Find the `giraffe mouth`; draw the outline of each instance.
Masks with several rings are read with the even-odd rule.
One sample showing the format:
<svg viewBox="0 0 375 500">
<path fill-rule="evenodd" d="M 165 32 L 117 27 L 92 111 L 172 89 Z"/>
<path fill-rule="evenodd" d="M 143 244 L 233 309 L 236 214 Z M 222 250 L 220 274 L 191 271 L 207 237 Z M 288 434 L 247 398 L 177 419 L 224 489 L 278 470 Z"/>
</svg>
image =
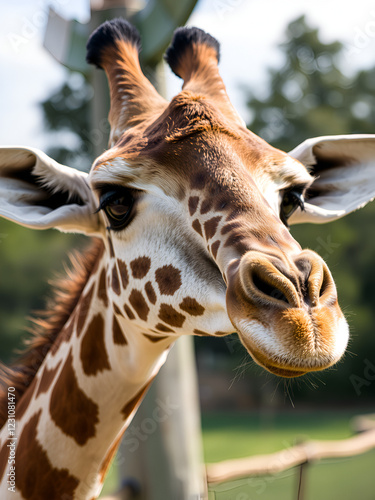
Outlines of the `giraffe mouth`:
<svg viewBox="0 0 375 500">
<path fill-rule="evenodd" d="M 232 264 L 228 269 L 227 308 L 229 317 L 236 329 L 243 344 L 256 363 L 275 375 L 288 378 L 299 377 L 309 372 L 323 370 L 337 362 L 345 352 L 349 335 L 348 326 L 338 304 L 335 285 L 326 265 L 319 257 L 309 251 L 300 254 L 298 265 L 309 272 L 302 276 L 293 267 L 291 262 L 289 268 L 283 268 L 283 262 L 274 261 L 266 255 L 251 250 L 240 259 Z M 300 263 L 306 264 L 304 268 Z"/>
<path fill-rule="evenodd" d="M 261 364 L 256 360 L 254 356 L 253 355 L 253 359 L 261 366 L 271 373 L 277 376 L 285 378 L 294 378 L 299 377 L 305 375 L 309 371 L 305 371 L 293 369 L 279 368 L 279 367 L 268 364 L 263 363 Z"/>
<path fill-rule="evenodd" d="M 343 354 L 347 345 L 349 334 L 348 327 L 344 316 L 336 322 L 332 321 L 331 328 L 325 331 L 314 325 L 314 318 L 306 319 L 306 313 L 295 309 L 293 313 L 305 319 L 306 332 L 298 338 L 294 325 L 283 332 L 279 329 L 276 330 L 270 326 L 262 325 L 256 321 L 243 319 L 238 322 L 240 339 L 246 349 L 256 363 L 273 374 L 285 378 L 299 377 L 313 371 L 320 371 L 328 368 L 337 362 Z M 285 322 L 290 327 L 290 321 Z"/>
</svg>

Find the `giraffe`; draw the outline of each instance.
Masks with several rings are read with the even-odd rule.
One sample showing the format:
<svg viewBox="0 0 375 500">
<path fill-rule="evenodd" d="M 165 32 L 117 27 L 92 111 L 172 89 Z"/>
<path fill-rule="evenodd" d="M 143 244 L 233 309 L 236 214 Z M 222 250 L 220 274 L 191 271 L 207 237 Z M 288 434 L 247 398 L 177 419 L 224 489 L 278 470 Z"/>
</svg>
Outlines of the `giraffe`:
<svg viewBox="0 0 375 500">
<path fill-rule="evenodd" d="M 89 174 L 61 165 L 37 149 L 21 147 L 0 148 L 0 215 L 27 227 L 85 233 L 93 240 L 90 248 L 74 262 L 74 270 L 60 286 L 45 318 L 38 320 L 35 334 L 23 356 L 14 367 L 2 367 L 0 458 L 1 498 L 36 500 L 45 499 L 93 499 L 99 495 L 109 463 L 145 392 L 162 366 L 173 343 L 181 335 L 223 336 L 235 330 L 253 360 L 271 373 L 284 377 L 295 377 L 333 365 L 343 356 L 348 340 L 348 326 L 339 306 L 334 282 L 326 263 L 312 250 L 303 250 L 288 231 L 288 224 L 303 222 L 324 222 L 337 219 L 374 199 L 375 187 L 371 170 L 375 156 L 375 135 L 325 137 L 308 140 L 288 154 L 277 150 L 249 131 L 230 102 L 218 70 L 219 43 L 199 28 L 178 28 L 166 53 L 166 61 L 183 82 L 183 90 L 169 102 L 162 98 L 141 71 L 139 60 L 140 38 L 135 28 L 122 18 L 105 22 L 91 35 L 87 47 L 87 61 L 106 71 L 111 99 L 109 118 L 111 129 L 109 149 L 96 159 Z M 7 402 L 15 402 L 16 436 L 10 439 L 7 412 Z"/>
</svg>

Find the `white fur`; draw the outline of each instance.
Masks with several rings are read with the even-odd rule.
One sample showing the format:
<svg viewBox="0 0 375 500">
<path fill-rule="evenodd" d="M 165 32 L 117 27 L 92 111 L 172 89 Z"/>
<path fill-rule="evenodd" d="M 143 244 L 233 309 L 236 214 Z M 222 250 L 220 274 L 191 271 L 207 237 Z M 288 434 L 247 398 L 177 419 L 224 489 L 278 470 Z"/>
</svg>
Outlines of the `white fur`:
<svg viewBox="0 0 375 500">
<path fill-rule="evenodd" d="M 57 163 L 42 152 L 34 148 L 12 147 L 0 147 L 0 215 L 27 227 L 38 229 L 45 229 L 55 227 L 63 231 L 80 232 L 88 234 L 96 233 L 99 227 L 99 219 L 95 213 L 95 204 L 89 187 L 87 183 L 87 174 Z M 83 205 L 68 203 L 59 207 L 52 209 L 43 205 L 43 200 L 48 197 L 48 193 L 43 190 L 43 186 L 55 192 L 62 191 L 68 193 L 69 198 L 76 196 L 82 199 Z M 22 171 L 31 170 L 39 182 L 33 184 L 16 177 L 18 171 L 22 177 Z"/>
<path fill-rule="evenodd" d="M 297 210 L 290 219 L 291 224 L 307 222 L 320 223 L 328 222 L 339 218 L 357 209 L 362 207 L 375 198 L 375 135 L 345 135 L 343 136 L 325 136 L 307 140 L 289 153 L 293 157 L 298 159 L 308 167 L 313 166 L 318 160 L 331 160 L 340 161 L 342 165 L 320 172 L 313 185 L 314 191 L 318 189 L 318 194 L 308 200 L 305 206 L 305 211 Z"/>
<path fill-rule="evenodd" d="M 341 317 L 338 322 L 334 339 L 334 346 L 328 355 L 320 350 L 311 353 L 311 355 L 303 359 L 301 357 L 293 355 L 287 347 L 282 342 L 273 328 L 267 328 L 260 323 L 254 320 L 239 320 L 239 328 L 242 336 L 250 342 L 255 345 L 257 349 L 264 353 L 272 360 L 285 363 L 290 364 L 296 368 L 310 368 L 323 366 L 338 361 L 345 351 L 349 337 L 349 329 L 345 318 Z"/>
</svg>

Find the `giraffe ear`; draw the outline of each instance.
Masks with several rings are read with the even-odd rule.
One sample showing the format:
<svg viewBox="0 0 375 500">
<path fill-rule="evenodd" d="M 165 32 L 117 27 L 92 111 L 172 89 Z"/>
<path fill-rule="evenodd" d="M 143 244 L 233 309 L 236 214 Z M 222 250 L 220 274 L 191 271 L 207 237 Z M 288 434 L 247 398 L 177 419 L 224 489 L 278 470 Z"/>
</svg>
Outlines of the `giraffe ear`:
<svg viewBox="0 0 375 500">
<path fill-rule="evenodd" d="M 375 198 L 375 135 L 343 135 L 319 137 L 307 140 L 293 150 L 289 154 L 303 163 L 315 178 L 306 195 L 305 211 L 298 209 L 289 220 L 290 225 L 304 222 L 319 223 L 325 223 L 342 217 L 364 206 Z"/>
<path fill-rule="evenodd" d="M 41 151 L 32 148 L 16 147 L 0 147 L 0 215 L 19 224 L 29 228 L 40 229 L 56 228 L 65 232 L 78 232 L 88 234 L 95 234 L 99 229 L 99 219 L 95 211 L 95 204 L 89 187 L 86 181 L 87 174 L 60 164 L 54 161 Z"/>
</svg>

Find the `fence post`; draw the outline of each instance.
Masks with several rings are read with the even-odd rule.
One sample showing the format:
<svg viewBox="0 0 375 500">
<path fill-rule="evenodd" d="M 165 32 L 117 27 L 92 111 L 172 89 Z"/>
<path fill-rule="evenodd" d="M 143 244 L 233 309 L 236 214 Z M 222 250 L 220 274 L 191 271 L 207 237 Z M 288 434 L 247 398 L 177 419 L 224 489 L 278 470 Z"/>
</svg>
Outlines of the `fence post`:
<svg viewBox="0 0 375 500">
<path fill-rule="evenodd" d="M 304 500 L 305 496 L 306 486 L 306 478 L 308 463 L 306 460 L 305 462 L 301 463 L 299 467 L 298 483 L 297 496 L 297 500 Z"/>
</svg>

